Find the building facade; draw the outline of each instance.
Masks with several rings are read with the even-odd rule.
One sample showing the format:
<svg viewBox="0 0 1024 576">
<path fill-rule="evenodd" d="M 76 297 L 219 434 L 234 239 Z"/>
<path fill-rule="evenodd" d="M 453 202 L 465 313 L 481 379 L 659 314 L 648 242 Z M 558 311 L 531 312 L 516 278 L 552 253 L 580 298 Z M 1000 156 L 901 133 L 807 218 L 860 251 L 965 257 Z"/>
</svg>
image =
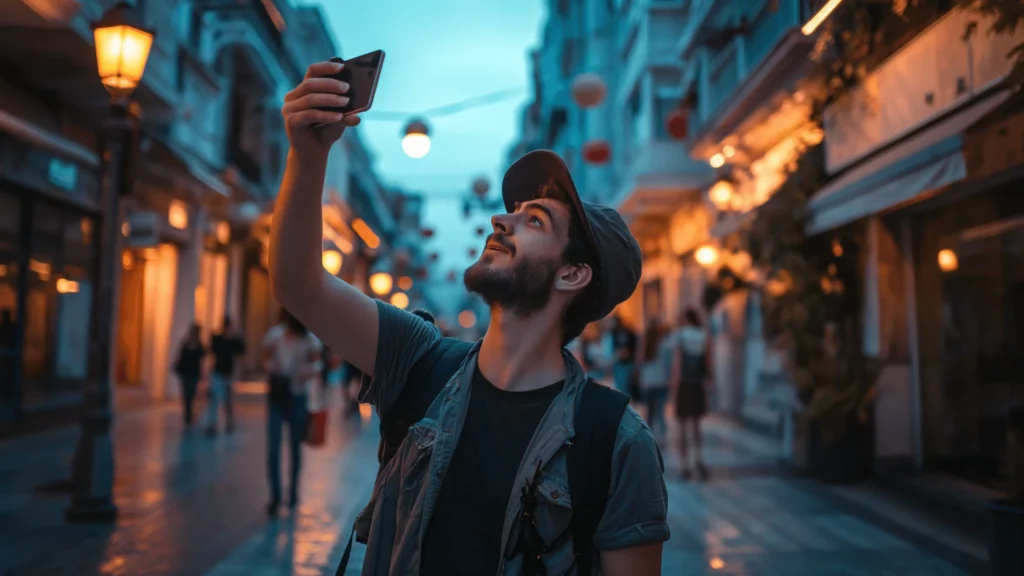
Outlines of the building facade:
<svg viewBox="0 0 1024 576">
<path fill-rule="evenodd" d="M 270 214 L 289 149 L 280 113 L 284 95 L 302 79 L 307 64 L 340 54 L 319 8 L 284 1 L 182 0 L 132 2 L 132 10 L 155 35 L 145 74 L 133 98 L 138 119 L 137 141 L 130 149 L 134 177 L 121 214 L 106 215 L 99 199 L 103 120 L 108 114 L 107 96 L 97 77 L 91 27 L 114 2 L 93 0 L 75 3 L 7 0 L 2 5 L 0 43 L 5 47 L 0 85 L 0 309 L 3 331 L 0 347 L 0 429 L 26 429 L 41 421 L 67 422 L 81 404 L 84 383 L 90 376 L 90 347 L 99 263 L 108 257 L 99 250 L 99 231 L 106 218 L 115 218 L 123 234 L 121 253 L 116 255 L 118 282 L 112 377 L 120 390 L 135 389 L 148 398 L 165 399 L 179 394 L 171 366 L 178 347 L 193 322 L 209 337 L 229 316 L 243 332 L 249 352 L 244 369 L 259 371 L 259 342 L 279 315 L 266 270 Z M 358 276 L 360 255 L 368 251 L 378 256 L 395 225 L 386 196 L 355 129 L 332 151 L 324 193 L 325 249 L 343 254 L 340 276 Z"/>
</svg>

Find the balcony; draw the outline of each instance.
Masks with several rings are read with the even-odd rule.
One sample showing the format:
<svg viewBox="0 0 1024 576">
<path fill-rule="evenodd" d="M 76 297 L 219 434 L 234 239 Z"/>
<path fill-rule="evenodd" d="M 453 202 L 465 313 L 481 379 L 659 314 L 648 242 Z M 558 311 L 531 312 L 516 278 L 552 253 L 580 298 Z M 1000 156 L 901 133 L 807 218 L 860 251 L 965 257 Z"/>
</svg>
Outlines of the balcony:
<svg viewBox="0 0 1024 576">
<path fill-rule="evenodd" d="M 627 13 L 623 15 L 617 31 L 617 56 L 622 64 L 618 84 L 619 88 L 616 98 L 620 103 L 626 100 L 646 73 L 653 70 L 662 75 L 672 75 L 676 84 L 681 76 L 681 65 L 673 53 L 673 48 L 685 24 L 686 13 L 683 2 L 674 0 L 670 1 L 641 4 L 637 2 L 631 4 Z"/>
<path fill-rule="evenodd" d="M 723 139 L 738 131 L 750 117 L 766 112 L 762 108 L 771 107 L 779 94 L 793 92 L 806 71 L 813 40 L 803 35 L 799 29 L 804 8 L 803 0 L 781 0 L 773 10 L 767 3 L 743 5 L 743 12 L 722 10 L 723 17 L 708 12 L 709 6 L 694 19 L 703 22 L 699 28 L 688 27 L 679 45 L 679 53 L 692 61 L 697 70 L 685 80 L 697 86 L 700 102 L 691 127 L 694 155 L 703 159 L 712 155 Z"/>
<path fill-rule="evenodd" d="M 629 217 L 638 218 L 654 215 L 670 216 L 687 198 L 714 182 L 714 172 L 705 164 L 691 159 L 684 144 L 678 141 L 655 139 L 649 139 L 636 149 L 622 171 L 620 185 L 612 199 L 611 205 L 616 206 L 620 212 Z"/>
</svg>

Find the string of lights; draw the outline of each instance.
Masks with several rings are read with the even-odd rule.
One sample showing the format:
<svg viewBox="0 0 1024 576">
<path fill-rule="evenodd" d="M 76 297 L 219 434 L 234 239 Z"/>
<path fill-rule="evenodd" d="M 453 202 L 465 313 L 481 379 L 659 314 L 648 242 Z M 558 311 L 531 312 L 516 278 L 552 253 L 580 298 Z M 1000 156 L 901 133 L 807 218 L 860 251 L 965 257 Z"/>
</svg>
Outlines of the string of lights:
<svg viewBox="0 0 1024 576">
<path fill-rule="evenodd" d="M 417 113 L 390 111 L 375 111 L 371 109 L 364 114 L 369 119 L 376 121 L 406 121 L 410 118 L 432 119 L 457 114 L 468 110 L 491 105 L 520 96 L 524 96 L 529 87 L 523 86 L 518 86 L 475 96 L 422 111 Z"/>
</svg>

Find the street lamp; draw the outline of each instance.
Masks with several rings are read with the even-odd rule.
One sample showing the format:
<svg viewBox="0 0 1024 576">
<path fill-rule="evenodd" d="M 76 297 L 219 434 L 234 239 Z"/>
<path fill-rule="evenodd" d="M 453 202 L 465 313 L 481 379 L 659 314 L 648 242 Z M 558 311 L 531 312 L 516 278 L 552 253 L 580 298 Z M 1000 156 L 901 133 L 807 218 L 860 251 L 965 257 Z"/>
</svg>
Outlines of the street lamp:
<svg viewBox="0 0 1024 576">
<path fill-rule="evenodd" d="M 107 207 L 103 220 L 102 252 L 98 289 L 94 307 L 91 368 L 85 391 L 85 412 L 81 421 L 82 432 L 77 445 L 73 463 L 71 503 L 64 513 L 68 522 L 114 522 L 118 511 L 113 501 L 114 457 L 110 430 L 112 418 L 112 380 L 111 359 L 115 286 L 120 262 L 120 196 L 129 193 L 132 176 L 126 149 L 134 144 L 135 119 L 129 111 L 128 101 L 142 79 L 154 34 L 142 28 L 130 4 L 122 2 L 108 10 L 93 28 L 99 78 L 110 94 L 111 115 L 104 123 L 104 142 L 102 191 Z"/>
<path fill-rule="evenodd" d="M 401 143 L 403 151 L 410 157 L 416 159 L 423 158 L 429 153 L 431 146 L 431 142 L 428 134 L 429 130 L 425 122 L 421 120 L 414 120 L 409 122 L 405 129 L 405 133 Z"/>
</svg>

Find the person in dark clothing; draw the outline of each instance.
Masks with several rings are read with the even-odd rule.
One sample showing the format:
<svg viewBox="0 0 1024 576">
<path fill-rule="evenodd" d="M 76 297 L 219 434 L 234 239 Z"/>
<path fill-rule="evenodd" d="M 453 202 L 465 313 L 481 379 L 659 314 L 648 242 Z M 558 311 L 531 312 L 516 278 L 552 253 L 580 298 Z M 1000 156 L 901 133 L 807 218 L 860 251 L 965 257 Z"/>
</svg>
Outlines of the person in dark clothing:
<svg viewBox="0 0 1024 576">
<path fill-rule="evenodd" d="M 230 318 L 225 316 L 222 333 L 212 336 L 211 351 L 214 356 L 214 365 L 210 380 L 209 393 L 209 404 L 207 412 L 207 435 L 212 436 L 216 435 L 217 413 L 218 405 L 223 405 L 225 413 L 226 429 L 230 433 L 234 428 L 232 393 L 232 388 L 235 372 L 235 360 L 245 352 L 244 340 L 234 330 Z"/>
<path fill-rule="evenodd" d="M 175 366 L 175 371 L 181 383 L 182 391 L 184 422 L 186 427 L 191 426 L 193 419 L 193 406 L 199 382 L 202 376 L 202 362 L 207 352 L 201 340 L 201 330 L 199 324 L 191 324 L 186 338 L 182 343 L 178 352 L 178 356 Z"/>
<path fill-rule="evenodd" d="M 638 339 L 635 333 L 627 326 L 617 314 L 614 318 L 611 333 L 614 359 L 613 364 L 613 378 L 615 388 L 621 392 L 632 395 L 631 383 L 634 378 L 636 350 Z"/>
<path fill-rule="evenodd" d="M 691 455 L 699 479 L 705 479 L 708 473 L 702 459 L 701 450 L 702 446 L 700 422 L 706 411 L 706 383 L 710 373 L 711 348 L 707 332 L 697 312 L 693 309 L 687 309 L 684 313 L 680 329 L 675 339 L 674 372 L 677 384 L 675 410 L 676 416 L 680 423 L 680 438 L 679 443 L 682 478 L 689 479 L 691 475 Z"/>
</svg>

